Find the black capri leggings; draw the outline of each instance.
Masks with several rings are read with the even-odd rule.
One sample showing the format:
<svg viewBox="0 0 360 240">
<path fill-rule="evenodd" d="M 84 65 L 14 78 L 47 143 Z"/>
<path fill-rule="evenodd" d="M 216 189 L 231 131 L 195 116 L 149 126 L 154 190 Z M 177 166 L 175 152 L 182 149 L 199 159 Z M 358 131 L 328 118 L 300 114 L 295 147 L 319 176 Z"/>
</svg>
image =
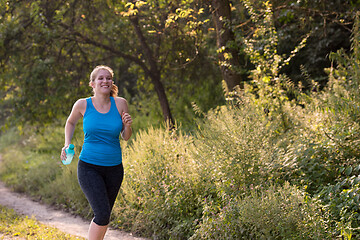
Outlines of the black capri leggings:
<svg viewBox="0 0 360 240">
<path fill-rule="evenodd" d="M 80 186 L 86 197 L 94 213 L 94 217 L 93 221 L 97 224 L 101 226 L 109 225 L 108 224 L 110 220 L 110 215 L 118 193 L 123 180 L 124 173 L 123 164 L 108 167 L 106 166 L 100 166 L 87 163 L 79 160 L 78 165 L 78 179 Z"/>
</svg>

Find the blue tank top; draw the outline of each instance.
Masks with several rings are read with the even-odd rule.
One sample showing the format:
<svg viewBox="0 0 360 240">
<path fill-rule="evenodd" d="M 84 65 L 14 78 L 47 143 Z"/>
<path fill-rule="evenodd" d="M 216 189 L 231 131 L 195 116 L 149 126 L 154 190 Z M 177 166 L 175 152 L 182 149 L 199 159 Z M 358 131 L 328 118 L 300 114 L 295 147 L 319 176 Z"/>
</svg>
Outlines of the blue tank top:
<svg viewBox="0 0 360 240">
<path fill-rule="evenodd" d="M 96 110 L 90 97 L 86 99 L 87 103 L 86 110 L 83 119 L 84 143 L 80 154 L 79 159 L 85 162 L 96 165 L 105 166 L 114 166 L 122 163 L 122 154 L 120 145 L 119 136 L 123 126 L 121 115 L 119 113 L 114 98 L 110 96 L 111 105 L 110 110 L 106 113 L 101 113 Z"/>
</svg>

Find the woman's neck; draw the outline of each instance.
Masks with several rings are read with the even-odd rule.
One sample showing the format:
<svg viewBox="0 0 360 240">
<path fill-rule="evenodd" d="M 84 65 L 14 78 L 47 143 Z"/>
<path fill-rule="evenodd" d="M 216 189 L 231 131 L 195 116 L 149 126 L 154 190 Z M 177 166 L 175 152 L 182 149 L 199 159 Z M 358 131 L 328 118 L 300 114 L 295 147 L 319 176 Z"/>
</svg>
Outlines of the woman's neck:
<svg viewBox="0 0 360 240">
<path fill-rule="evenodd" d="M 110 96 L 108 95 L 94 95 L 92 98 L 92 103 L 96 110 L 101 113 L 108 113 L 110 111 L 111 105 Z"/>
<path fill-rule="evenodd" d="M 92 98 L 98 103 L 101 104 L 106 104 L 110 102 L 110 96 L 108 95 L 95 94 Z"/>
</svg>

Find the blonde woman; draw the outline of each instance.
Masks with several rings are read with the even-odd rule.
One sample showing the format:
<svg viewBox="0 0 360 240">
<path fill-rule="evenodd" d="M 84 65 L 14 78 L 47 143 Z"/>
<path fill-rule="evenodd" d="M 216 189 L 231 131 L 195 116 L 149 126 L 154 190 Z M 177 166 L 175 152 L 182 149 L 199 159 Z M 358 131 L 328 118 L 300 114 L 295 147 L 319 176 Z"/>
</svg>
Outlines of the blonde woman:
<svg viewBox="0 0 360 240">
<path fill-rule="evenodd" d="M 94 68 L 90 76 L 90 80 L 89 84 L 93 89 L 93 96 L 77 100 L 74 105 L 65 125 L 65 143 L 61 153 L 61 160 L 66 158 L 65 150 L 71 142 L 77 121 L 83 117 L 84 142 L 82 148 L 79 158 L 78 167 L 78 179 L 80 186 L 86 197 L 94 213 L 94 217 L 90 224 L 88 236 L 88 240 L 100 240 L 104 238 L 109 222 L 111 212 L 123 179 L 124 172 L 122 162 L 122 156 L 119 138 L 121 136 L 124 140 L 128 140 L 132 134 L 131 123 L 132 125 L 132 119 L 128 112 L 128 106 L 127 101 L 123 98 L 117 97 L 118 89 L 113 82 L 114 73 L 110 67 L 101 65 Z"/>
</svg>

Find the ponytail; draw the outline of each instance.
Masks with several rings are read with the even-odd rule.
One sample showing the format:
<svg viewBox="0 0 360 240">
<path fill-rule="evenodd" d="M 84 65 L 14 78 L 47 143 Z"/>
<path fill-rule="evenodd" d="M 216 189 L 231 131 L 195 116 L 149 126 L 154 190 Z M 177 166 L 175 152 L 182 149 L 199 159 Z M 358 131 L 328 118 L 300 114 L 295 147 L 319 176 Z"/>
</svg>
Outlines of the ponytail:
<svg viewBox="0 0 360 240">
<path fill-rule="evenodd" d="M 113 82 L 112 85 L 110 95 L 112 97 L 117 97 L 118 95 L 118 88 Z"/>
</svg>

